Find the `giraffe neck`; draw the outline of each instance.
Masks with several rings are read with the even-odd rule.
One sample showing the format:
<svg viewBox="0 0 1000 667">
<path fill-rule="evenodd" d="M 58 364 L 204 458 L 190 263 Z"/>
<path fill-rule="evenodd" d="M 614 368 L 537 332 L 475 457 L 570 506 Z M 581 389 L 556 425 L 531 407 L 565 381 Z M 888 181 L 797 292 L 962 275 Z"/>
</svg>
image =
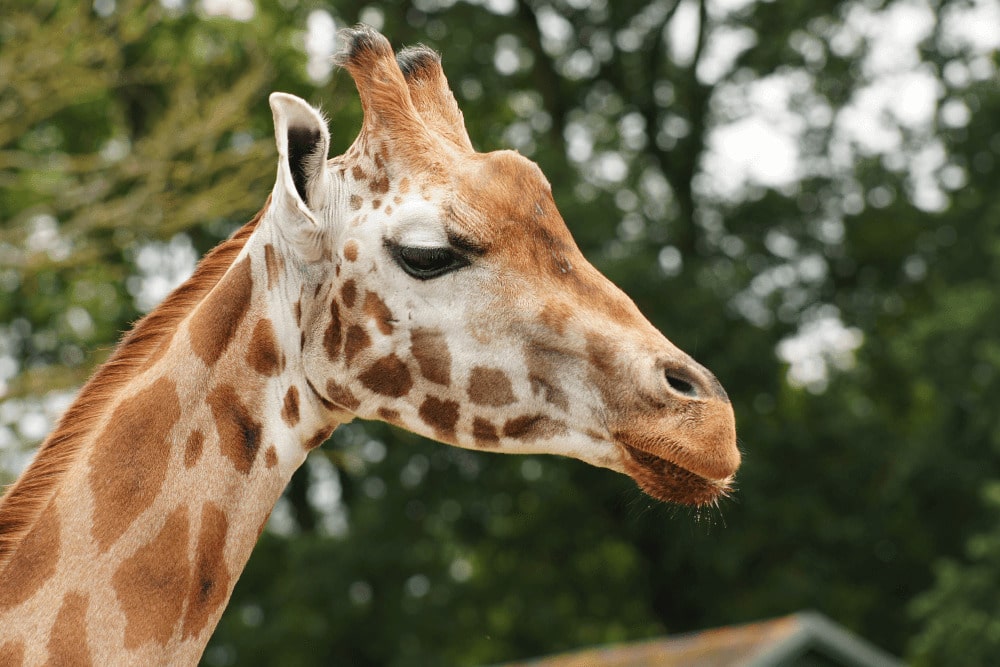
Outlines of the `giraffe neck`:
<svg viewBox="0 0 1000 667">
<path fill-rule="evenodd" d="M 133 370 L 132 376 L 104 398 L 100 415 L 89 417 L 87 432 L 75 434 L 77 453 L 52 487 L 37 516 L 0 570 L 0 661 L 20 654 L 25 665 L 68 658 L 72 664 L 194 664 L 201 655 L 273 506 L 309 448 L 322 442 L 337 422 L 307 386 L 301 368 L 299 284 L 294 282 L 295 271 L 285 271 L 266 229 L 259 230 L 231 264 L 223 277 L 175 323 L 174 329 Z"/>
</svg>

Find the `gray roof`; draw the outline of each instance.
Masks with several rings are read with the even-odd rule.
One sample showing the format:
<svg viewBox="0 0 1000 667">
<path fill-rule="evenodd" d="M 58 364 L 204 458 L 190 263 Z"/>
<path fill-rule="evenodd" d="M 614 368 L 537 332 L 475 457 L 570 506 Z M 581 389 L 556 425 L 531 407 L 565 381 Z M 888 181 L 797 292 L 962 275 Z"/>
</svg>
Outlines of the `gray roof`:
<svg viewBox="0 0 1000 667">
<path fill-rule="evenodd" d="M 797 666 L 820 667 L 903 667 L 902 662 L 816 612 L 801 612 L 787 616 L 759 622 L 713 629 L 692 633 L 637 642 L 604 646 L 506 664 L 498 667 L 786 667 Z"/>
</svg>

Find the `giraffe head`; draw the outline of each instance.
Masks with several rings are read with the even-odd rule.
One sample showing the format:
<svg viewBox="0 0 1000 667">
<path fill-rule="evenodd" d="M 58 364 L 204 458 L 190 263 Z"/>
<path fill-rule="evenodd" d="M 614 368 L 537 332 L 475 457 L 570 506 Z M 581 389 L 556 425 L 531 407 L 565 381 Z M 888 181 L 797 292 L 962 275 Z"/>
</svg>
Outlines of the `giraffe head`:
<svg viewBox="0 0 1000 667">
<path fill-rule="evenodd" d="M 726 492 L 740 461 L 731 402 L 714 376 L 666 339 L 645 319 L 630 299 L 588 263 L 575 244 L 553 201 L 549 183 L 536 165 L 513 151 L 476 153 L 435 52 L 419 46 L 394 54 L 385 37 L 361 27 L 342 33 L 347 44 L 341 60 L 359 89 L 364 117 L 359 137 L 344 155 L 327 161 L 329 134 L 323 116 L 299 98 L 277 93 L 271 97 L 279 156 L 278 176 L 264 223 L 276 226 L 285 257 L 292 257 L 305 281 L 295 310 L 302 332 L 303 368 L 308 384 L 327 408 L 344 416 L 383 420 L 452 445 L 503 452 L 561 454 L 626 473 L 647 493 L 658 498 L 702 506 Z"/>
</svg>

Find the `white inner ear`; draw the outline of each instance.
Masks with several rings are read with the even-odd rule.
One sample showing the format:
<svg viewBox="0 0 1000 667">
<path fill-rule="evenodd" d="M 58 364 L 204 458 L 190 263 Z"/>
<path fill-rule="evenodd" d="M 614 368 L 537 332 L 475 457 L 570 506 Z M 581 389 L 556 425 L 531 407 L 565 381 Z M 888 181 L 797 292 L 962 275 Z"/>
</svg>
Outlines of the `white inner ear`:
<svg viewBox="0 0 1000 667">
<path fill-rule="evenodd" d="M 283 235 L 289 239 L 306 261 L 315 261 L 322 256 L 324 231 L 320 223 L 331 198 L 332 184 L 327 164 L 329 145 L 329 134 L 326 122 L 319 112 L 303 100 L 295 96 L 282 93 L 272 93 L 269 99 L 274 119 L 276 145 L 279 156 L 276 181 L 272 193 L 272 205 L 278 216 L 278 225 Z"/>
<path fill-rule="evenodd" d="M 274 192 L 275 199 L 286 199 L 286 205 L 296 209 L 309 220 L 317 224 L 313 212 L 322 210 L 328 202 L 330 187 L 326 166 L 329 147 L 329 134 L 326 122 L 318 111 L 302 99 L 285 93 L 272 93 L 269 99 L 274 119 L 276 145 L 279 156 L 278 172 Z"/>
</svg>

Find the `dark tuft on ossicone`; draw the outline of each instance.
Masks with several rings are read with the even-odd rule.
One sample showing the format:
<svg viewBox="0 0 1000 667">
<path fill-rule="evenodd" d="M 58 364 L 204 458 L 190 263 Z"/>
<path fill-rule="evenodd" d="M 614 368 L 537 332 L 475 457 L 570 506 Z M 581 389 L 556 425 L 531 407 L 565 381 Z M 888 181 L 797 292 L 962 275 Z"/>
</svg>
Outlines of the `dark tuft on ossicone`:
<svg viewBox="0 0 1000 667">
<path fill-rule="evenodd" d="M 357 24 L 356 26 L 339 31 L 338 36 L 343 44 L 338 54 L 334 56 L 334 62 L 339 66 L 345 66 L 363 59 L 367 54 L 392 55 L 392 48 L 387 38 L 370 26 L 363 24 Z"/>
<path fill-rule="evenodd" d="M 442 61 L 440 54 L 423 44 L 418 44 L 413 46 L 405 48 L 398 53 L 396 57 L 397 62 L 404 76 L 408 80 L 418 76 L 428 68 L 438 64 Z"/>
</svg>

